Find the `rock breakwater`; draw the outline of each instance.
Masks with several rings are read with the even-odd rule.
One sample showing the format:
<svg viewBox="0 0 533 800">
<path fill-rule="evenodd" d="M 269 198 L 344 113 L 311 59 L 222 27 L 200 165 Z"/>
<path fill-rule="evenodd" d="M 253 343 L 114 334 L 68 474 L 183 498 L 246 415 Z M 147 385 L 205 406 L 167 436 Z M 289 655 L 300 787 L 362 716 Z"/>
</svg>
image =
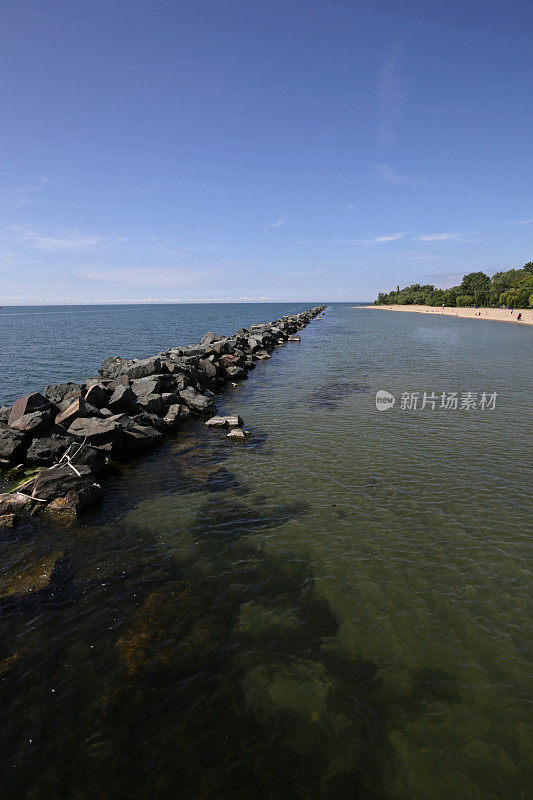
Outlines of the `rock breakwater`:
<svg viewBox="0 0 533 800">
<path fill-rule="evenodd" d="M 108 357 L 98 370 L 98 375 L 79 384 L 71 382 L 47 386 L 43 393 L 35 392 L 19 399 L 10 407 L 0 408 L 0 467 L 19 481 L 9 493 L 0 494 L 0 520 L 7 514 L 12 525 L 20 514 L 40 510 L 49 515 L 66 518 L 73 518 L 82 510 L 103 499 L 101 484 L 108 461 L 115 456 L 128 457 L 158 444 L 192 415 L 208 417 L 212 427 L 225 426 L 230 428 L 229 437 L 238 440 L 244 438 L 240 416 L 216 417 L 215 395 L 228 384 L 244 379 L 259 360 L 266 360 L 276 347 L 288 341 L 300 341 L 297 333 L 324 310 L 324 305 L 268 323 L 252 325 L 227 338 L 208 332 L 198 344 L 172 348 L 147 359 L 126 359 L 116 356 Z"/>
</svg>

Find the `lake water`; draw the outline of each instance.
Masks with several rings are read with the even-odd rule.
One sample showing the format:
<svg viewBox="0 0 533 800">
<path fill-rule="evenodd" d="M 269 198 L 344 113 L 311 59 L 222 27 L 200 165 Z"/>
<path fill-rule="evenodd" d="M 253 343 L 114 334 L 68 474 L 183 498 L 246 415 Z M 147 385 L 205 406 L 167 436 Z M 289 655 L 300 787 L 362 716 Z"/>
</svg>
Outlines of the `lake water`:
<svg viewBox="0 0 533 800">
<path fill-rule="evenodd" d="M 247 381 L 217 398 L 220 412 L 240 412 L 252 437 L 243 445 L 230 444 L 223 433 L 193 422 L 135 464 L 120 465 L 107 481 L 102 508 L 74 527 L 60 529 L 30 519 L 0 539 L 0 580 L 15 582 L 29 564 L 46 566 L 61 556 L 55 590 L 30 602 L 0 604 L 1 785 L 3 798 L 180 798 L 371 800 L 515 800 L 528 797 L 532 763 L 531 714 L 530 545 L 532 529 L 533 331 L 513 325 L 332 306 L 302 332 L 302 342 L 277 349 L 270 361 L 260 362 Z M 8 340 L 12 355 L 34 365 L 31 388 L 13 365 L 3 398 L 64 377 L 85 377 L 109 353 L 147 355 L 170 344 L 196 341 L 208 329 L 223 333 L 289 312 L 278 306 L 195 307 L 187 322 L 175 319 L 182 307 L 74 311 L 58 335 L 57 316 L 37 323 L 40 340 L 12 325 L 27 347 Z M 441 393 L 497 393 L 494 409 L 439 409 Z M 435 409 L 402 409 L 401 394 L 427 391 L 439 395 Z M 391 411 L 377 412 L 374 393 L 383 388 L 399 398 Z M 73 329 L 79 338 L 64 346 L 60 338 Z M 114 318 L 116 340 L 104 320 Z M 87 361 L 75 360 L 80 347 Z"/>
</svg>

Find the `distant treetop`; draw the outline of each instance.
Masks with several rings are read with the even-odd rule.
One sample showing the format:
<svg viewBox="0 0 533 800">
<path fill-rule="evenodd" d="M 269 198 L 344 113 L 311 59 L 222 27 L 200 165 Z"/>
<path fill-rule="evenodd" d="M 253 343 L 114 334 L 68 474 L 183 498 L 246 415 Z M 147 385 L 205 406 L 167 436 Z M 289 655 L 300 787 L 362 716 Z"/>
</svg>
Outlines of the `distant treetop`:
<svg viewBox="0 0 533 800">
<path fill-rule="evenodd" d="M 498 272 L 491 278 L 482 271 L 473 272 L 465 275 L 460 285 L 446 289 L 441 289 L 429 284 L 425 285 L 415 284 L 402 289 L 398 287 L 388 293 L 379 293 L 374 305 L 403 305 L 458 306 L 462 307 L 473 306 L 517 308 L 533 308 L 533 262 L 529 261 L 521 268 Z"/>
</svg>

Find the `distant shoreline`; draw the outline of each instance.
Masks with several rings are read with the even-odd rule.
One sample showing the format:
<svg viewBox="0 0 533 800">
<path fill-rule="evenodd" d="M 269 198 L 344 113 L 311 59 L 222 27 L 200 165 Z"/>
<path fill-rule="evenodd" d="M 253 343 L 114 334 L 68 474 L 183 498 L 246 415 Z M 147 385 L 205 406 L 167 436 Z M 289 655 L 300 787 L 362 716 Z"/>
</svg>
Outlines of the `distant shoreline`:
<svg viewBox="0 0 533 800">
<path fill-rule="evenodd" d="M 502 322 L 511 322 L 520 325 L 533 325 L 533 309 L 507 309 L 485 308 L 461 307 L 451 307 L 416 305 L 360 305 L 350 307 L 353 309 L 371 309 L 393 311 L 401 311 L 430 314 L 443 315 L 471 319 L 481 319 Z M 517 314 L 521 312 L 521 320 L 517 323 Z"/>
</svg>

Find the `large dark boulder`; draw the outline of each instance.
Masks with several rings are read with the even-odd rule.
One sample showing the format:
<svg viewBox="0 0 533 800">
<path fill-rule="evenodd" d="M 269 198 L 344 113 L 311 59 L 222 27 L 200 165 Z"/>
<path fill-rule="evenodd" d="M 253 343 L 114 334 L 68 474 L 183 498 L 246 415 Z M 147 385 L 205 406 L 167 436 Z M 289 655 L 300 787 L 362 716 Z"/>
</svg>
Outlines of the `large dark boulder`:
<svg viewBox="0 0 533 800">
<path fill-rule="evenodd" d="M 45 388 L 44 393 L 47 399 L 52 403 L 56 405 L 66 399 L 71 397 L 73 398 L 81 392 L 81 385 L 73 382 L 66 382 L 60 384 L 50 385 Z"/>
<path fill-rule="evenodd" d="M 184 403 L 194 412 L 200 414 L 211 414 L 215 412 L 215 405 L 213 399 L 203 394 L 201 394 L 191 387 L 189 387 L 179 392 L 179 396 Z"/>
<path fill-rule="evenodd" d="M 37 411 L 28 413 L 18 418 L 10 424 L 11 428 L 19 431 L 24 434 L 29 438 L 41 436 L 47 432 L 53 426 L 53 417 L 51 411 L 47 410 Z"/>
<path fill-rule="evenodd" d="M 133 359 L 126 359 L 116 356 L 106 358 L 105 360 L 98 370 L 98 373 L 105 378 L 116 379 L 121 374 L 125 372 L 131 365 L 135 363 Z"/>
<path fill-rule="evenodd" d="M 200 359 L 198 365 L 200 370 L 205 374 L 206 378 L 210 380 L 216 377 L 218 373 L 217 367 L 210 358 L 206 359 Z"/>
<path fill-rule="evenodd" d="M 24 454 L 24 446 L 25 438 L 24 434 L 19 431 L 9 428 L 0 428 L 0 458 L 8 460 L 12 462 L 21 460 Z"/>
<path fill-rule="evenodd" d="M 107 404 L 108 408 L 114 413 L 127 412 L 133 408 L 138 398 L 129 386 L 122 384 L 115 389 Z"/>
<path fill-rule="evenodd" d="M 147 412 L 142 412 L 135 415 L 132 419 L 140 425 L 154 428 L 161 433 L 164 432 L 167 426 L 163 418 L 154 414 Z"/>
<path fill-rule="evenodd" d="M 131 385 L 131 389 L 138 398 L 152 394 L 161 394 L 165 389 L 165 383 L 157 376 L 152 376 L 139 379 L 133 380 Z"/>
<path fill-rule="evenodd" d="M 68 461 L 72 464 L 77 467 L 81 465 L 89 467 L 93 472 L 97 472 L 105 467 L 106 459 L 104 453 L 89 446 L 78 442 L 72 442 L 63 454 L 63 460 Z"/>
<path fill-rule="evenodd" d="M 66 410 L 62 411 L 56 418 L 55 423 L 66 428 L 68 428 L 76 419 L 91 416 L 91 409 L 88 405 L 87 401 L 80 397 L 73 401 Z"/>
<path fill-rule="evenodd" d="M 213 332 L 209 332 L 203 336 L 201 340 L 201 344 L 207 345 L 211 345 L 213 342 L 217 341 L 220 337 L 216 336 Z"/>
<path fill-rule="evenodd" d="M 88 389 L 84 398 L 86 403 L 88 403 L 100 409 L 106 406 L 110 395 L 110 393 L 102 383 L 93 383 Z"/>
<path fill-rule="evenodd" d="M 55 433 L 42 438 L 35 438 L 28 449 L 26 456 L 26 461 L 31 464 L 44 465 L 50 465 L 57 462 L 71 443 L 71 438 Z"/>
<path fill-rule="evenodd" d="M 122 422 L 122 426 L 124 434 L 124 446 L 127 450 L 134 451 L 146 449 L 160 443 L 163 438 L 162 434 L 153 427 L 141 424 L 125 416 Z"/>
<path fill-rule="evenodd" d="M 13 423 L 21 417 L 30 413 L 50 408 L 51 404 L 48 399 L 38 392 L 36 392 L 20 398 L 16 401 L 11 410 L 8 421 L 10 427 L 13 427 Z"/>
<path fill-rule="evenodd" d="M 102 451 L 110 453 L 120 449 L 123 442 L 123 431 L 119 420 L 125 415 L 116 415 L 104 419 L 94 418 L 80 418 L 75 420 L 68 429 L 68 433 L 76 439 L 82 442 L 85 440 L 88 445 Z"/>
<path fill-rule="evenodd" d="M 168 406 L 167 404 L 160 394 L 150 393 L 139 398 L 137 402 L 137 406 L 140 411 L 143 411 L 161 416 L 165 416 Z"/>
<path fill-rule="evenodd" d="M 130 379 L 133 380 L 150 376 L 168 371 L 166 366 L 159 357 L 153 357 L 147 359 L 135 361 L 131 366 L 124 370 L 124 374 Z"/>
<path fill-rule="evenodd" d="M 82 465 L 77 466 L 75 470 L 67 465 L 42 470 L 36 477 L 32 494 L 32 497 L 41 500 L 50 500 L 67 495 L 71 491 L 79 491 L 96 483 L 96 479 L 90 468 Z"/>
</svg>

